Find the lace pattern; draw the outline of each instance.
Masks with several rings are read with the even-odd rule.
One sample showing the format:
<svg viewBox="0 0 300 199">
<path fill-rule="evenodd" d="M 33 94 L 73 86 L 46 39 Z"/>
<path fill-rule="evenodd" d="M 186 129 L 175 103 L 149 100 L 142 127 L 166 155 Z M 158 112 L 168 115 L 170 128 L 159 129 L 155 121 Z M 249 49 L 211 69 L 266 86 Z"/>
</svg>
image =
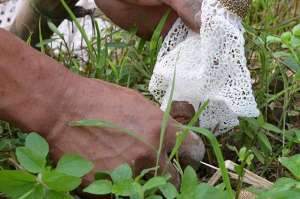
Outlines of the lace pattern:
<svg viewBox="0 0 300 199">
<path fill-rule="evenodd" d="M 213 129 L 218 126 L 218 134 L 225 132 L 231 129 L 239 123 L 238 117 L 254 117 L 260 115 L 252 92 L 252 88 L 250 74 L 246 66 L 246 61 L 244 49 L 243 27 L 241 23 L 241 18 L 224 8 L 218 0 L 204 0 L 202 4 L 201 23 L 201 27 L 200 34 L 193 32 L 185 26 L 182 26 L 183 22 L 179 18 L 170 31 L 165 40 L 157 61 L 149 86 L 149 90 L 153 95 L 161 104 L 161 109 L 165 111 L 170 94 L 171 87 L 175 70 L 175 84 L 173 98 L 174 101 L 187 101 L 192 104 L 196 110 L 204 101 L 209 100 L 209 106 L 200 119 L 200 126 Z"/>
<path fill-rule="evenodd" d="M 8 1 L 3 2 L 5 3 L 0 4 L 0 27 L 4 28 L 5 29 L 9 29 L 9 28 L 12 24 L 16 16 L 18 5 L 20 1 L 18 0 L 12 0 Z"/>
</svg>

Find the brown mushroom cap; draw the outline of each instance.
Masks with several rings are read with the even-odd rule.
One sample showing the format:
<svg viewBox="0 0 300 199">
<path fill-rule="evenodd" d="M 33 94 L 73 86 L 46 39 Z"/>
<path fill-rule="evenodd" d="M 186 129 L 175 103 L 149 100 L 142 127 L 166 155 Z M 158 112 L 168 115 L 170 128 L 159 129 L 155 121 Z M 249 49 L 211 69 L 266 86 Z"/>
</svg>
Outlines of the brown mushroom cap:
<svg viewBox="0 0 300 199">
<path fill-rule="evenodd" d="M 252 0 L 219 0 L 223 6 L 232 12 L 236 14 L 242 18 L 244 18 L 246 15 L 250 7 Z"/>
</svg>

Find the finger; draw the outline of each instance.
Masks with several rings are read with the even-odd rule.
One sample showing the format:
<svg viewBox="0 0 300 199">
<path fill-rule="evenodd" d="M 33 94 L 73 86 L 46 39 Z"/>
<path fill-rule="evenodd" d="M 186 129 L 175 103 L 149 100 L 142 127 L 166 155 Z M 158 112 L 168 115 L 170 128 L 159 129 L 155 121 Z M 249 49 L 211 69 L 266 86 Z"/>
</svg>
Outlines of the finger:
<svg viewBox="0 0 300 199">
<path fill-rule="evenodd" d="M 193 167 L 194 169 L 198 169 L 200 165 L 200 161 L 204 158 L 205 152 L 205 146 L 203 141 L 200 136 L 197 135 L 190 131 L 187 137 L 181 146 L 179 152 L 179 158 L 181 165 L 182 163 L 183 168 L 187 167 L 189 165 Z"/>
</svg>

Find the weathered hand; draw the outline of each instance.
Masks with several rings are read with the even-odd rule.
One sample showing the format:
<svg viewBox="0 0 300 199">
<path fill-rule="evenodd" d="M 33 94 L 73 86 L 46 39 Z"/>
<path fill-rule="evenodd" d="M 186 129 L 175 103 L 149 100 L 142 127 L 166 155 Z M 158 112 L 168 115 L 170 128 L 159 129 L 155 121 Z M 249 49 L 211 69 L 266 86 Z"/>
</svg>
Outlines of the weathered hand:
<svg viewBox="0 0 300 199">
<path fill-rule="evenodd" d="M 0 40 L 6 42 L 0 42 L 0 89 L 0 119 L 9 121 L 24 129 L 41 133 L 49 141 L 52 157 L 56 160 L 65 153 L 78 153 L 95 163 L 94 171 L 85 179 L 85 183 L 90 182 L 95 172 L 99 170 L 110 170 L 121 164 L 126 162 L 134 166 L 136 173 L 147 167 L 155 166 L 156 154 L 153 148 L 157 150 L 160 140 L 160 131 L 163 113 L 158 107 L 138 93 L 128 89 L 97 80 L 84 78 L 69 72 L 63 65 L 31 48 L 25 43 L 17 39 L 11 34 L 0 29 Z M 204 146 L 200 138 L 190 133 L 180 152 L 182 162 L 194 164 L 204 156 Z M 75 127 L 69 127 L 68 122 L 84 119 L 95 119 L 109 121 L 123 128 L 130 130 L 147 142 L 151 147 L 117 129 L 88 127 L 89 128 Z M 166 133 L 160 160 L 161 169 L 167 168 L 173 175 L 173 181 L 178 182 L 178 176 L 173 167 L 166 164 L 167 155 L 174 145 L 177 129 L 175 120 L 170 120 Z"/>
<path fill-rule="evenodd" d="M 199 17 L 198 16 L 197 14 L 199 14 L 201 10 L 202 0 L 162 0 L 163 2 L 172 7 L 185 22 L 185 23 L 189 25 L 191 29 L 192 29 L 195 31 L 199 32 L 199 31 L 201 24 L 198 23 L 199 20 L 195 20 Z"/>
<path fill-rule="evenodd" d="M 137 175 L 143 169 L 155 166 L 156 154 L 154 149 L 158 149 L 160 138 L 160 130 L 163 114 L 153 103 L 147 100 L 141 95 L 131 90 L 100 81 L 75 76 L 69 80 L 73 88 L 69 88 L 68 93 L 63 100 L 66 104 L 61 111 L 62 113 L 52 130 L 44 134 L 50 144 L 54 158 L 57 159 L 64 153 L 78 153 L 83 155 L 95 163 L 95 167 L 94 171 L 105 170 L 110 170 L 125 162 L 130 163 L 134 168 Z M 197 135 L 190 134 L 182 147 L 180 160 L 185 163 L 195 164 L 203 157 L 205 149 L 201 140 Z M 121 127 L 132 131 L 145 140 L 151 147 L 119 130 L 108 128 L 100 128 L 90 127 L 86 128 L 78 127 L 71 127 L 66 124 L 70 121 L 83 119 L 99 119 L 111 122 Z M 174 145 L 177 130 L 176 126 L 176 122 L 172 119 L 169 124 L 166 133 L 165 140 L 160 162 L 161 169 L 167 169 L 173 176 L 173 182 L 178 183 L 178 175 L 175 170 L 171 165 L 167 165 L 167 155 L 171 150 Z M 91 174 L 87 179 L 88 183 L 93 178 Z"/>
</svg>

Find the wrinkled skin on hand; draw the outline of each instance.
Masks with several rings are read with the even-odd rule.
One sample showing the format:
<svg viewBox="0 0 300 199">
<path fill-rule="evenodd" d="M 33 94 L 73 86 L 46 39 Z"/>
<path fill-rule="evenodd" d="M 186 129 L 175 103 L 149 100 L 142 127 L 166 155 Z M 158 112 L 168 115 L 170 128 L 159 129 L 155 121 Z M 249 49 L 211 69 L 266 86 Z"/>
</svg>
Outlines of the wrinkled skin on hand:
<svg viewBox="0 0 300 199">
<path fill-rule="evenodd" d="M 199 31 L 201 24 L 197 23 L 201 20 L 199 20 L 201 14 L 201 10 L 202 0 L 162 0 L 163 2 L 172 7 L 183 20 L 191 29 L 197 32 L 199 32 Z"/>
<path fill-rule="evenodd" d="M 155 151 L 150 147 L 138 140 L 125 134 L 119 130 L 106 128 L 86 128 L 78 127 L 72 128 L 65 125 L 67 121 L 85 119 L 100 119 L 114 123 L 123 128 L 131 130 L 141 137 L 150 145 L 158 149 L 160 137 L 160 131 L 163 114 L 153 103 L 147 100 L 141 95 L 131 90 L 100 81 L 89 79 L 82 79 L 78 77 L 71 80 L 71 85 L 76 85 L 76 90 L 70 93 L 66 96 L 67 100 L 73 102 L 64 108 L 65 113 L 59 120 L 54 128 L 46 136 L 51 145 L 54 154 L 57 158 L 64 153 L 69 152 L 82 154 L 95 163 L 95 170 L 110 170 L 126 162 L 133 166 L 137 175 L 143 169 L 155 166 L 156 155 Z M 191 133 L 181 150 L 181 159 L 183 163 L 194 163 L 198 161 L 203 157 L 205 149 L 201 139 Z M 167 169 L 173 175 L 173 181 L 178 185 L 179 179 L 175 170 L 171 165 L 167 165 L 167 155 L 172 149 L 175 143 L 177 129 L 175 120 L 171 119 L 167 129 L 160 164 L 162 170 Z M 90 174 L 88 181 L 93 178 Z"/>
<path fill-rule="evenodd" d="M 151 147 L 115 129 L 90 127 L 86 128 L 68 126 L 67 122 L 85 119 L 99 119 L 109 121 L 134 132 L 145 140 L 157 150 L 160 139 L 160 130 L 163 113 L 158 107 L 134 91 L 101 81 L 80 77 L 69 72 L 60 64 L 48 57 L 37 52 L 4 31 L 0 31 L 0 77 L 0 84 L 5 86 L 0 87 L 0 119 L 8 120 L 27 130 L 40 132 L 49 142 L 53 159 L 58 160 L 64 153 L 77 153 L 92 161 L 95 165 L 94 171 L 84 178 L 84 186 L 93 181 L 93 174 L 100 170 L 111 170 L 126 162 L 133 166 L 136 174 L 146 168 L 155 166 L 156 154 Z M 141 24 L 140 35 L 147 37 L 152 34 L 153 28 L 163 15 L 168 7 L 154 0 L 149 7 L 125 3 L 120 0 L 96 0 L 97 5 L 116 23 L 122 27 L 128 28 L 135 24 Z M 202 140 L 194 134 L 190 134 L 180 150 L 180 161 L 185 164 L 197 165 L 203 157 L 205 150 Z M 179 184 L 179 177 L 173 166 L 167 163 L 167 156 L 174 145 L 178 124 L 175 120 L 171 119 L 167 128 L 162 154 L 160 158 L 160 169 L 169 171 L 172 175 L 173 183 Z M 188 21 L 192 21 L 191 9 L 196 11 L 196 5 L 192 8 L 182 2 L 174 1 L 173 8 Z M 177 16 L 173 13 L 166 26 L 165 33 L 173 23 Z M 182 10 L 178 8 L 184 6 Z M 22 65 L 22 70 L 18 67 Z"/>
<path fill-rule="evenodd" d="M 157 150 L 160 142 L 160 131 L 163 114 L 159 107 L 146 99 L 140 94 L 132 90 L 98 80 L 85 78 L 71 73 L 61 64 L 31 48 L 25 43 L 0 28 L 0 40 L 6 42 L 0 42 L 0 92 L 0 119 L 9 121 L 26 130 L 38 132 L 49 141 L 52 157 L 56 162 L 63 154 L 70 153 L 79 154 L 92 161 L 95 166 L 93 172 L 84 178 L 84 186 L 92 181 L 95 172 L 101 170 L 111 170 L 124 163 L 128 163 L 132 165 L 136 174 L 146 168 L 155 166 L 156 154 L 153 147 Z M 203 142 L 197 135 L 190 134 L 181 148 L 179 154 L 181 162 L 198 165 L 203 156 L 205 151 Z M 167 156 L 174 146 L 177 129 L 175 120 L 171 119 L 167 128 L 160 160 L 160 170 L 166 170 L 172 174 L 172 180 L 175 184 L 179 184 L 179 176 L 171 164 L 167 164 Z M 111 122 L 134 132 L 145 140 L 151 147 L 128 135 L 119 130 L 109 128 L 79 127 L 69 127 L 68 122 L 83 119 L 98 119 Z"/>
</svg>

